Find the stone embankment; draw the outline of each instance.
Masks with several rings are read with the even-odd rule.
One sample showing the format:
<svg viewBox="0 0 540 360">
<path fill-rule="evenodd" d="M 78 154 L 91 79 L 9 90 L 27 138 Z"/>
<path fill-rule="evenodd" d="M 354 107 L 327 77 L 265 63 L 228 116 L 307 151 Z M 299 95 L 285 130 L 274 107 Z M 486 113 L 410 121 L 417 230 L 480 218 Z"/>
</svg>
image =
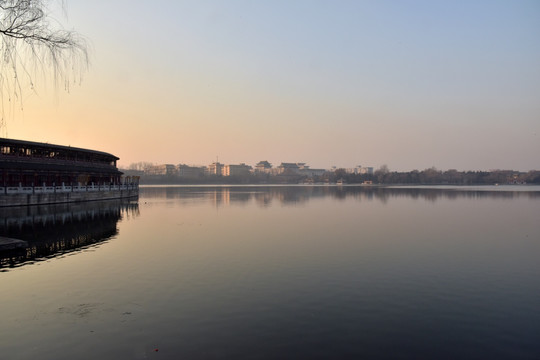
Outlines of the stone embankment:
<svg viewBox="0 0 540 360">
<path fill-rule="evenodd" d="M 78 202 L 126 198 L 137 197 L 139 192 L 138 185 L 123 185 L 119 186 L 65 187 L 67 186 L 46 188 L 42 187 L 28 187 L 0 188 L 0 207 L 11 206 L 43 205 L 48 204 Z"/>
</svg>

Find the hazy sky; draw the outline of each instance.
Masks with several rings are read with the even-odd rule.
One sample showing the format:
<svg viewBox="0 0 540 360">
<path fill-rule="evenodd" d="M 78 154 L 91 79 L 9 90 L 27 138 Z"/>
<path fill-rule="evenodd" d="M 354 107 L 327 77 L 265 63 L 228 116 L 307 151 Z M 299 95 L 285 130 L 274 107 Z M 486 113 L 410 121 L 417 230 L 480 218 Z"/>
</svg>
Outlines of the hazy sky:
<svg viewBox="0 0 540 360">
<path fill-rule="evenodd" d="M 96 149 L 116 154 L 124 166 L 140 161 L 207 165 L 216 160 L 228 164 L 244 162 L 251 165 L 265 159 L 277 166 L 281 162 L 305 162 L 315 168 L 389 165 L 390 170 L 424 169 L 433 166 L 442 169 L 540 169 L 540 1 L 432 1 L 280 1 L 172 1 L 67 0 L 67 18 L 55 15 L 66 27 L 82 33 L 91 45 L 91 65 L 81 84 L 72 86 L 69 93 L 37 80 L 37 93 L 25 92 L 23 111 L 8 119 L 7 133 L 9 137 Z"/>
</svg>

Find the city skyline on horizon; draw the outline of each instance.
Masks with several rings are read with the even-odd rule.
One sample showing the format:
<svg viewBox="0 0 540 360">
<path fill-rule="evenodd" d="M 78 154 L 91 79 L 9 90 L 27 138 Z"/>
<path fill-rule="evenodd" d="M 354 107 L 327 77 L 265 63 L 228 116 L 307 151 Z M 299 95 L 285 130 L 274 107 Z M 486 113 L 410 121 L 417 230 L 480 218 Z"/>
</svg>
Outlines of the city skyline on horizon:
<svg viewBox="0 0 540 360">
<path fill-rule="evenodd" d="M 533 169 L 521 170 L 513 168 L 502 168 L 478 169 L 442 168 L 435 166 L 419 169 L 406 169 L 400 170 L 391 168 L 386 164 L 382 164 L 377 166 L 367 165 L 365 166 L 360 164 L 349 166 L 332 166 L 325 168 L 312 166 L 308 163 L 303 161 L 282 161 L 274 162 L 265 160 L 261 160 L 254 164 L 243 162 L 234 162 L 236 163 L 218 161 L 210 162 L 207 164 L 201 164 L 185 162 L 175 162 L 165 163 L 140 161 L 125 165 L 119 163 L 118 168 L 122 170 L 134 170 L 130 168 L 136 165 L 160 166 L 169 165 L 177 166 L 182 165 L 193 167 L 207 167 L 217 162 L 222 165 L 247 165 L 254 168 L 259 162 L 268 161 L 273 169 L 283 164 L 303 164 L 313 170 L 319 170 L 321 169 L 331 171 L 339 169 L 366 169 L 370 168 L 374 171 L 384 168 L 391 172 L 404 172 L 421 171 L 435 169 L 438 171 L 447 171 L 456 170 L 461 172 L 474 171 L 486 171 L 490 172 L 495 171 L 515 171 L 519 172 L 540 171 L 540 169 Z"/>
</svg>

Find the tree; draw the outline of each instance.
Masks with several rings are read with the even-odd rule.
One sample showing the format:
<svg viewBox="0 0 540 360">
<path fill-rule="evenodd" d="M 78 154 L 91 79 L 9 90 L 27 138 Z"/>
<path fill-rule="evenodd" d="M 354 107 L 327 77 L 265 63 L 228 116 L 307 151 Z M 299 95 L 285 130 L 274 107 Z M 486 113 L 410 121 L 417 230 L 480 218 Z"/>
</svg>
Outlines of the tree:
<svg viewBox="0 0 540 360">
<path fill-rule="evenodd" d="M 137 163 L 132 163 L 128 166 L 128 170 L 132 170 L 143 171 L 150 167 L 155 165 L 154 163 L 148 162 L 135 162 Z"/>
<path fill-rule="evenodd" d="M 0 0 L 0 84 L 1 118 L 0 129 L 4 124 L 4 116 L 6 107 L 22 106 L 22 95 L 27 86 L 35 92 L 33 79 L 39 75 L 47 77 L 47 70 L 52 70 L 52 77 L 56 86 L 61 80 L 68 91 L 72 80 L 80 80 L 80 75 L 86 70 L 88 63 L 87 45 L 84 39 L 77 32 L 65 30 L 57 23 L 52 24 L 46 12 L 49 0 Z"/>
<path fill-rule="evenodd" d="M 374 172 L 374 177 L 375 177 L 377 182 L 380 183 L 385 183 L 386 181 L 386 177 L 388 176 L 389 172 L 388 166 L 385 164 L 378 169 Z"/>
</svg>

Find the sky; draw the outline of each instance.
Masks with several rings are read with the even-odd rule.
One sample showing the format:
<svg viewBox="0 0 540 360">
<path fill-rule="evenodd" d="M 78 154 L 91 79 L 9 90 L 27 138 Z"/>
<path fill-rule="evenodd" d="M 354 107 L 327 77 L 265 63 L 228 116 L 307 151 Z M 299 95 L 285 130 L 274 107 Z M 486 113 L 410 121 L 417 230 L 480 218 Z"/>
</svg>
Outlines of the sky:
<svg viewBox="0 0 540 360">
<path fill-rule="evenodd" d="M 34 90 L 25 82 L 22 109 L 9 117 L 1 136 L 101 150 L 119 156 L 121 168 L 135 162 L 207 165 L 217 160 L 226 164 L 254 164 L 266 159 L 276 166 L 283 162 L 303 162 L 315 168 L 387 165 L 390 170 L 405 171 L 428 168 L 468 170 L 511 169 L 525 171 L 540 168 L 540 1 L 509 1 L 487 0 L 457 1 L 351 1 L 283 0 L 263 1 L 67 0 L 62 12 L 51 3 L 51 17 L 83 35 L 89 44 L 90 64 L 81 81 L 56 88 L 50 78 L 36 77 Z"/>
</svg>

